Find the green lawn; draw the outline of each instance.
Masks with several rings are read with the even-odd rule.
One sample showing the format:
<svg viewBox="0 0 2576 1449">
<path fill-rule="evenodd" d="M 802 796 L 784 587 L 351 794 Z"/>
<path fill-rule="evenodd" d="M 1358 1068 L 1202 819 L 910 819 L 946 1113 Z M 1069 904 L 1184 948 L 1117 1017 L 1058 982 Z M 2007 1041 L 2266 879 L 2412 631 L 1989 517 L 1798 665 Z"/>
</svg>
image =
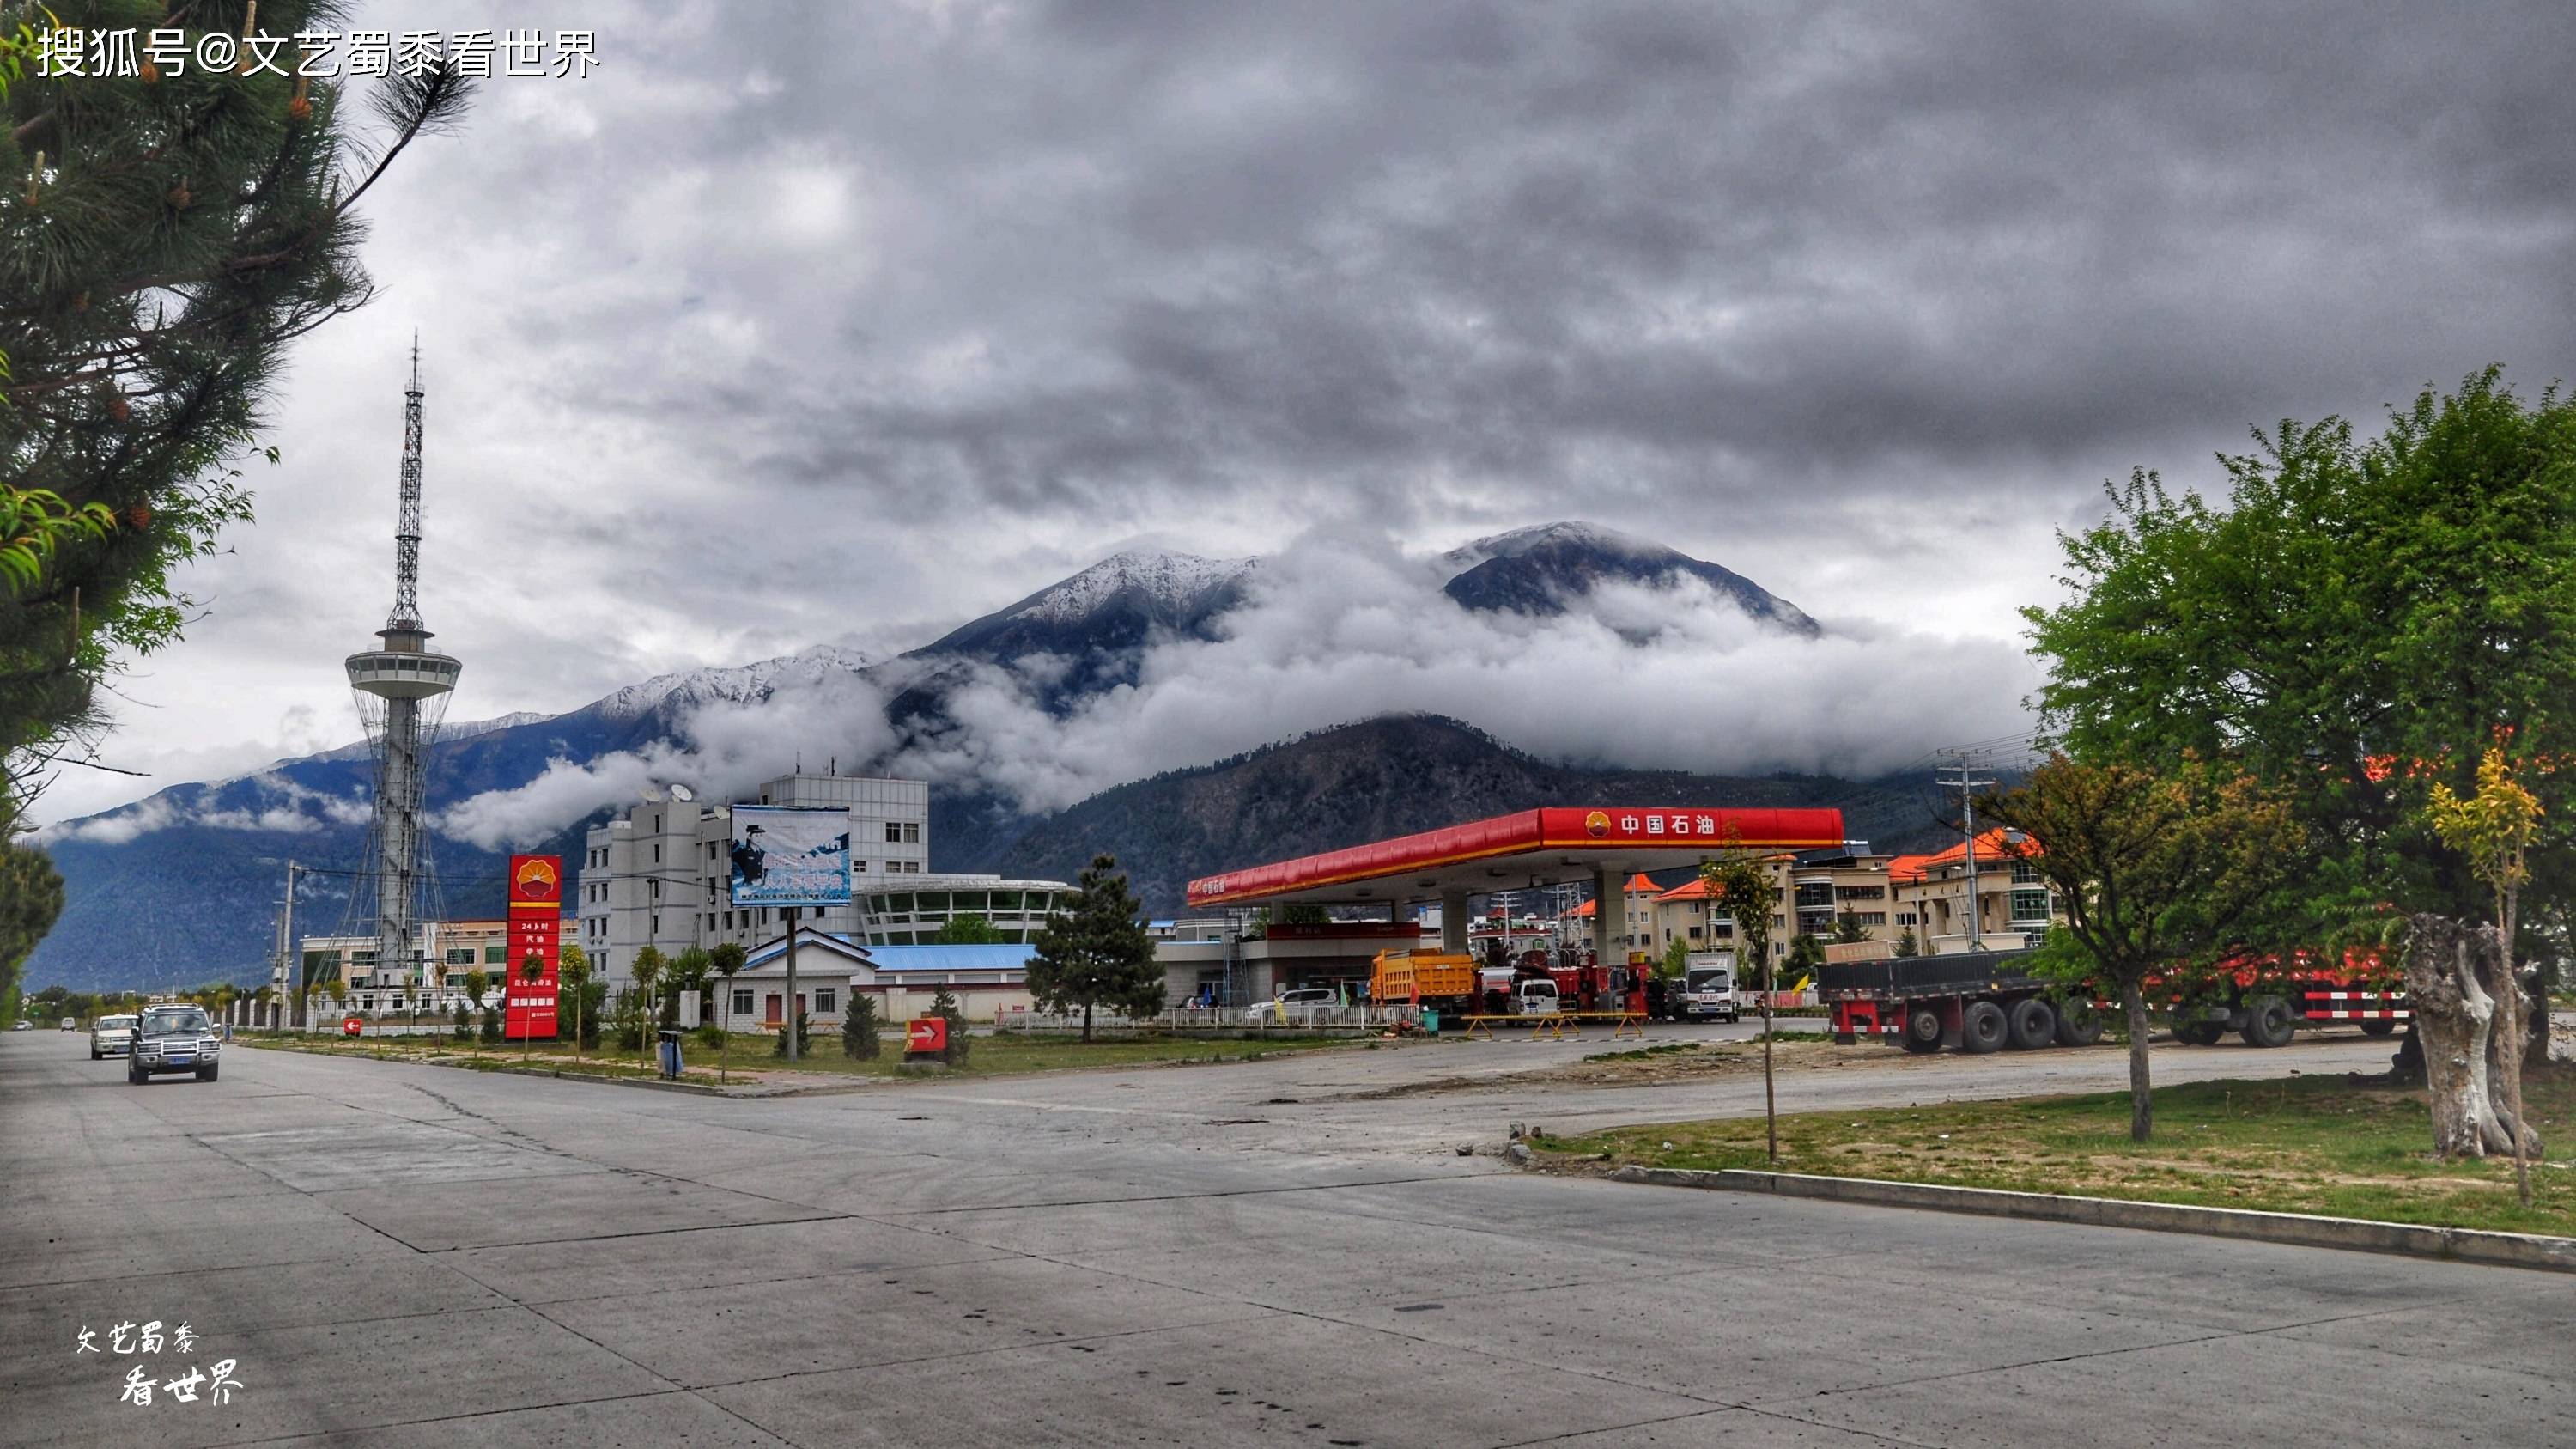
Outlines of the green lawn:
<svg viewBox="0 0 2576 1449">
<path fill-rule="evenodd" d="M 1007 1034 L 972 1037 L 967 1064 L 949 1075 L 996 1076 L 1073 1068 L 1245 1061 L 1352 1044 L 1349 1038 L 1295 1037 L 1204 1039 L 1152 1037 L 1095 1041 Z M 839 1035 L 809 1037 L 810 1054 L 792 1065 L 773 1054 L 775 1036 L 735 1032 L 730 1039 L 729 1075 L 738 1081 L 746 1073 L 787 1072 L 861 1076 L 896 1076 L 904 1054 L 900 1041 L 884 1040 L 878 1058 L 858 1061 L 844 1056 Z M 517 1044 L 481 1049 L 423 1037 L 343 1038 L 329 1037 L 245 1038 L 245 1044 L 385 1060 L 420 1060 L 434 1057 L 454 1064 L 495 1068 L 519 1064 L 523 1053 Z M 622 1076 L 652 1075 L 651 1066 L 635 1053 L 587 1049 L 577 1061 L 569 1046 L 540 1041 L 526 1054 L 534 1065 Z M 682 1046 L 687 1081 L 718 1081 L 719 1052 L 690 1035 Z"/>
<path fill-rule="evenodd" d="M 2340 1077 L 2194 1083 L 2156 1091 L 2154 1140 L 2142 1146 L 2129 1143 L 2127 1093 L 1783 1116 L 1780 1170 L 2565 1235 L 2576 1234 L 2576 1073 L 2563 1069 L 2526 1083 L 2526 1103 L 2548 1146 L 2547 1163 L 2532 1167 L 2533 1208 L 2517 1205 L 2510 1160 L 2440 1162 L 2433 1155 L 2423 1092 L 2348 1085 Z M 1765 1168 L 1764 1123 L 1757 1118 L 1647 1126 L 1535 1143 L 1554 1165 L 1578 1169 L 1628 1163 L 1679 1168 Z"/>
</svg>

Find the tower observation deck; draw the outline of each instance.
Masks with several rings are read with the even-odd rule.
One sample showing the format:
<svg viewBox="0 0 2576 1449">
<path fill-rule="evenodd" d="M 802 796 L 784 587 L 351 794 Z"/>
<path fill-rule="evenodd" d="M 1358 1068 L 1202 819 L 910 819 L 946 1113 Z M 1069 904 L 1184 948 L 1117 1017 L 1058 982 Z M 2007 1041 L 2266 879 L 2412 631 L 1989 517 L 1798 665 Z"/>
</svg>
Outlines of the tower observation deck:
<svg viewBox="0 0 2576 1449">
<path fill-rule="evenodd" d="M 427 647 L 432 635 L 422 623 L 417 595 L 421 527 L 423 399 L 415 340 L 410 381 L 405 392 L 405 433 L 400 473 L 394 605 L 377 647 L 348 656 L 344 664 L 375 757 L 375 796 L 367 861 L 351 904 L 362 920 L 371 903 L 379 981 L 420 986 L 423 972 L 416 944 L 420 923 L 431 914 L 433 884 L 422 827 L 427 756 L 462 668 L 460 660 Z"/>
</svg>

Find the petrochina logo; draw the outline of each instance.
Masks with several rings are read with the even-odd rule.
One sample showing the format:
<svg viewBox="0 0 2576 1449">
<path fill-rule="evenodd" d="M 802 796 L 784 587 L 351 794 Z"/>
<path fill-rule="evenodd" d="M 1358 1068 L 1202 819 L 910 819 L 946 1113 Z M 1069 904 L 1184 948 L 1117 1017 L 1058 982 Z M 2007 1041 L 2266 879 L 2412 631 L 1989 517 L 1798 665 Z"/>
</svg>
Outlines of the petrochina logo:
<svg viewBox="0 0 2576 1449">
<path fill-rule="evenodd" d="M 558 879 L 556 868 L 551 861 L 540 858 L 525 861 L 519 867 L 514 882 L 515 893 L 528 899 L 550 899 L 556 894 Z"/>
<path fill-rule="evenodd" d="M 1604 812 L 1595 810 L 1587 815 L 1584 825 L 1587 835 L 1594 838 L 1604 838 L 1610 833 L 1611 825 L 1610 817 Z"/>
</svg>

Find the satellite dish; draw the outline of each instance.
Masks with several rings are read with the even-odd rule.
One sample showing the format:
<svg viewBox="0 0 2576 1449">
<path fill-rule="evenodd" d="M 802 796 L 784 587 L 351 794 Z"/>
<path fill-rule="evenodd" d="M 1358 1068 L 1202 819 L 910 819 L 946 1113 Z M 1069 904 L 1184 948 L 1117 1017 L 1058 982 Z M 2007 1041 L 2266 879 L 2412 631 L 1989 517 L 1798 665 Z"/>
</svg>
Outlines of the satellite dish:
<svg viewBox="0 0 2576 1449">
<path fill-rule="evenodd" d="M 641 792 L 641 798 L 647 803 L 661 803 L 666 797 L 664 791 L 658 786 L 647 785 Z"/>
<path fill-rule="evenodd" d="M 694 802 L 695 796 L 694 791 L 684 784 L 674 783 L 669 788 L 669 793 L 672 799 L 684 803 Z"/>
</svg>

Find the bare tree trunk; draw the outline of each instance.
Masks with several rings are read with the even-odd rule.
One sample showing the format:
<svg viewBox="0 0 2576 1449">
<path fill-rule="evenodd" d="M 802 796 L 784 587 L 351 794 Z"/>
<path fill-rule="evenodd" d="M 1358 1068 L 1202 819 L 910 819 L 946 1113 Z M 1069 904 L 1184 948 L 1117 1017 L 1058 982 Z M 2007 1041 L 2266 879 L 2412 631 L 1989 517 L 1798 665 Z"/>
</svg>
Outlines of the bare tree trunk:
<svg viewBox="0 0 2576 1449">
<path fill-rule="evenodd" d="M 2129 1072 L 2132 1101 L 2131 1138 L 2136 1143 L 2149 1142 L 2152 1130 L 2152 1103 L 2149 1052 L 2149 1020 L 2140 984 L 2133 980 L 2123 984 L 2122 995 L 2129 1035 Z"/>
<path fill-rule="evenodd" d="M 2496 976 L 2499 1017 L 2491 1046 L 2493 1077 L 2502 1087 L 2501 1109 L 2513 1156 L 2518 1196 L 2522 1207 L 2531 1206 L 2528 1161 L 2541 1153 L 2536 1130 L 2529 1125 L 2522 1096 L 2521 1073 L 2525 1036 L 2523 997 L 2512 950 L 2516 925 L 2516 893 L 2509 888 L 2499 894 L 2499 968 Z"/>
<path fill-rule="evenodd" d="M 2410 920 L 2404 969 L 2415 1032 L 2422 1040 L 2435 1149 L 2444 1158 L 2512 1152 L 2515 1141 L 2495 1103 L 2490 1066 L 2495 1002 L 2488 985 L 2502 973 L 2499 935 L 2492 927 L 2466 926 L 2445 917 L 2419 913 Z"/>
<path fill-rule="evenodd" d="M 1091 1001 L 1086 999 L 1084 1005 L 1083 1031 L 1081 1040 L 1087 1044 L 1092 1040 L 1092 1019 L 1093 1005 Z"/>
</svg>

